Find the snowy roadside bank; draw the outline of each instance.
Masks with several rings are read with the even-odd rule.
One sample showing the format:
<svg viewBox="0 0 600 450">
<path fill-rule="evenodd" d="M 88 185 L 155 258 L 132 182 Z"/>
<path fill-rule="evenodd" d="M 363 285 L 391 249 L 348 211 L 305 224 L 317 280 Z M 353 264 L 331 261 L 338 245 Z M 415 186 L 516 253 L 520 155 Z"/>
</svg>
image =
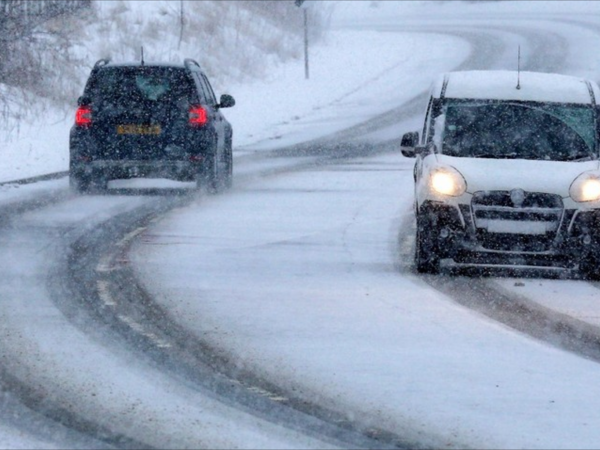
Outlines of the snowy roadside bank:
<svg viewBox="0 0 600 450">
<path fill-rule="evenodd" d="M 324 136 L 350 127 L 394 108 L 427 89 L 436 74 L 458 64 L 468 56 L 470 46 L 461 39 L 435 34 L 341 30 L 337 30 L 330 33 L 324 45 L 318 45 L 310 55 L 311 73 L 309 81 L 304 78 L 304 64 L 301 60 L 280 67 L 265 79 L 246 85 L 232 86 L 231 91 L 238 101 L 238 105 L 226 113 L 234 127 L 236 152 L 263 150 L 287 146 Z"/>
<path fill-rule="evenodd" d="M 303 61 L 298 61 L 273 67 L 266 79 L 243 84 L 229 86 L 227 90 L 236 97 L 237 105 L 226 113 L 234 128 L 235 154 L 242 154 L 247 148 L 264 149 L 284 146 L 328 134 L 360 122 L 377 113 L 382 113 L 428 87 L 431 77 L 412 77 L 415 70 L 436 72 L 461 61 L 468 52 L 468 47 L 464 42 L 439 36 L 367 32 L 337 31 L 331 33 L 328 41 L 314 47 L 312 79 L 304 80 Z M 0 182 L 68 170 L 68 137 L 73 118 L 65 117 L 64 113 L 49 110 L 34 123 L 21 123 L 5 131 L 1 137 L 0 153 L 4 162 L 0 167 Z M 418 50 L 429 46 L 432 42 L 437 50 L 432 53 L 424 54 Z"/>
</svg>

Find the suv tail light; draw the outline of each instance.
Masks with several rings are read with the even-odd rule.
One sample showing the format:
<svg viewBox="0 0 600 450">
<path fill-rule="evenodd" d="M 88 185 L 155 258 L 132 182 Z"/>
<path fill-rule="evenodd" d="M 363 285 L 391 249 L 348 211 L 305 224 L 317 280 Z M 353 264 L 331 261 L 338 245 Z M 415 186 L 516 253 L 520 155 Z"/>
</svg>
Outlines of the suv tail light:
<svg viewBox="0 0 600 450">
<path fill-rule="evenodd" d="M 92 123 L 92 111 L 91 107 L 87 106 L 79 106 L 76 112 L 75 122 L 76 126 L 81 127 L 89 127 Z"/>
<path fill-rule="evenodd" d="M 202 127 L 208 123 L 208 115 L 206 109 L 201 106 L 191 106 L 189 113 L 189 125 L 196 127 Z"/>
</svg>

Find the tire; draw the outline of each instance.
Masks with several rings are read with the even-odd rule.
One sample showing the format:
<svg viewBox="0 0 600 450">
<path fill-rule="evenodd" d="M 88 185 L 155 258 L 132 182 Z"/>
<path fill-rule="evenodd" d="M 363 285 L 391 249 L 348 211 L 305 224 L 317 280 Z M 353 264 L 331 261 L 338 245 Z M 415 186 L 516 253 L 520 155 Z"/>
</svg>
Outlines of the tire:
<svg viewBox="0 0 600 450">
<path fill-rule="evenodd" d="M 100 178 L 93 181 L 92 185 L 95 192 L 101 194 L 106 193 L 108 189 L 108 184 L 109 180 L 104 178 Z"/>
<path fill-rule="evenodd" d="M 223 176 L 222 183 L 224 189 L 227 190 L 232 188 L 233 184 L 233 163 L 232 148 L 230 143 L 226 149 L 225 156 L 226 168 Z"/>
<path fill-rule="evenodd" d="M 595 252 L 584 257 L 580 262 L 579 267 L 579 271 L 583 278 L 587 280 L 594 281 L 600 281 L 600 256 L 596 256 Z"/>
<path fill-rule="evenodd" d="M 88 176 L 82 176 L 70 175 L 70 186 L 73 191 L 81 194 L 100 193 L 106 192 L 108 188 L 108 179 L 101 174 L 93 173 Z"/>
<path fill-rule="evenodd" d="M 415 264 L 417 272 L 421 273 L 438 274 L 440 269 L 440 259 L 438 254 L 436 234 L 434 226 L 429 219 L 418 213 L 417 218 L 415 253 Z"/>
<path fill-rule="evenodd" d="M 198 175 L 197 174 L 196 183 L 197 189 L 201 190 L 209 194 L 214 194 L 218 193 L 218 180 L 217 167 L 215 159 L 214 154 L 212 155 L 206 155 L 205 159 L 205 163 L 202 169 Z"/>
<path fill-rule="evenodd" d="M 89 179 L 85 179 L 79 176 L 71 174 L 69 180 L 70 188 L 76 193 L 81 194 L 85 194 L 89 192 L 90 188 L 90 184 Z"/>
<path fill-rule="evenodd" d="M 222 155 L 219 159 L 216 170 L 215 183 L 215 190 L 219 193 L 231 188 L 233 183 L 233 164 L 231 142 L 227 143 Z"/>
<path fill-rule="evenodd" d="M 89 179 L 89 186 L 88 190 L 94 193 L 98 194 L 102 194 L 106 192 L 108 188 L 108 182 L 109 180 L 105 174 L 99 171 L 94 171 Z"/>
</svg>

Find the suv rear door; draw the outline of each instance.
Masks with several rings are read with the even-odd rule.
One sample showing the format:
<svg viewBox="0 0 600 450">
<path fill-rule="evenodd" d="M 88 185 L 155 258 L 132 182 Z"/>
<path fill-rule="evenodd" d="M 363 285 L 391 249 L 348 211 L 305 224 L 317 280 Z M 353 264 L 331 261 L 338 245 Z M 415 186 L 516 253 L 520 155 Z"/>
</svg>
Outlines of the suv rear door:
<svg viewBox="0 0 600 450">
<path fill-rule="evenodd" d="M 93 106 L 94 124 L 92 135 L 99 145 L 101 159 L 120 160 L 145 160 L 170 159 L 183 153 L 171 150 L 175 147 L 184 148 L 189 106 L 197 96 L 192 82 L 184 69 L 168 67 L 134 66 L 132 67 L 108 67 L 100 69 L 90 81 L 86 94 L 91 100 Z"/>
</svg>

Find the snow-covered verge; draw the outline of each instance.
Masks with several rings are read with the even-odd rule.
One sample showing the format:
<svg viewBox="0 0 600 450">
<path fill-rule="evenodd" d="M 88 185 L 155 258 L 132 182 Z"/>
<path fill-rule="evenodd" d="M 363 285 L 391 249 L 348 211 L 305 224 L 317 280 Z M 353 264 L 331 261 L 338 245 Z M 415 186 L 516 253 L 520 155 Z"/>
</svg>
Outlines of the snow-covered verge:
<svg viewBox="0 0 600 450">
<path fill-rule="evenodd" d="M 0 66 L 0 83 L 23 88 L 43 99 L 52 99 L 57 104 L 68 102 L 76 97 L 92 66 L 99 58 L 110 58 L 117 61 L 139 61 L 143 50 L 145 61 L 182 61 L 185 57 L 197 59 L 217 85 L 227 81 L 249 79 L 260 76 L 274 63 L 283 62 L 299 57 L 302 50 L 302 16 L 292 2 L 285 1 L 269 2 L 246 0 L 231 2 L 211 0 L 199 2 L 188 0 L 177 1 L 159 0 L 152 1 L 134 0 L 92 0 L 86 6 L 37 24 L 28 26 L 26 8 L 15 5 L 14 12 L 0 18 L 20 32 L 8 42 Z M 331 6 L 311 9 L 311 40 L 318 40 L 323 33 Z"/>
<path fill-rule="evenodd" d="M 162 1 L 140 2 L 100 1 L 95 24 L 84 28 L 80 45 L 73 49 L 73 66 L 68 72 L 78 72 L 79 82 L 66 82 L 60 97 L 70 98 L 69 105 L 60 107 L 50 105 L 33 97 L 11 91 L 11 96 L 21 107 L 15 119 L 0 123 L 0 182 L 68 170 L 68 131 L 72 123 L 76 97 L 81 93 L 85 79 L 92 65 L 98 58 L 111 55 L 117 60 L 139 58 L 139 50 L 143 42 L 147 58 L 158 60 L 177 60 L 189 56 L 197 58 L 208 70 L 218 93 L 232 93 L 238 104 L 224 113 L 234 126 L 234 144 L 236 153 L 292 144 L 346 128 L 376 113 L 388 110 L 425 89 L 436 74 L 464 59 L 470 50 L 460 39 L 443 35 L 354 30 L 358 24 L 406 24 L 407 28 L 421 21 L 433 21 L 445 16 L 489 15 L 490 24 L 502 21 L 508 16 L 536 25 L 530 14 L 541 9 L 533 2 L 341 2 L 323 2 L 326 9 L 333 5 L 332 31 L 310 47 L 310 79 L 305 81 L 301 38 L 295 35 L 288 36 L 277 44 L 281 50 L 274 53 L 264 52 L 268 41 L 248 43 L 238 29 L 246 12 L 234 9 L 235 2 L 187 2 L 185 7 L 198 8 L 214 3 L 219 4 L 206 16 L 230 25 L 227 51 L 219 50 L 206 36 L 196 39 L 190 30 L 202 27 L 200 18 L 187 24 L 179 47 L 178 9 L 174 2 Z M 564 73 L 592 78 L 600 71 L 600 60 L 590 60 L 581 46 L 572 45 L 571 62 Z M 600 8 L 596 2 L 545 2 L 543 14 L 579 13 L 583 19 Z M 272 30 L 271 45 L 283 35 L 266 21 L 258 28 Z M 587 37 L 579 29 L 573 33 L 573 41 L 583 42 Z M 126 29 L 137 38 L 128 41 Z M 230 46 L 241 49 L 232 54 Z M 378 102 L 369 101 L 377 96 Z M 204 43 L 211 45 L 206 51 Z"/>
<path fill-rule="evenodd" d="M 292 2 L 234 2 L 208 1 L 198 2 L 99 0 L 93 2 L 91 8 L 82 10 L 73 16 L 57 18 L 47 23 L 30 38 L 32 46 L 37 43 L 40 47 L 27 56 L 39 66 L 28 68 L 37 76 L 35 84 L 24 89 L 19 86 L 19 77 L 12 73 L 10 85 L 0 84 L 0 156 L 4 162 L 0 171 L 0 181 L 4 181 L 64 170 L 68 168 L 68 132 L 72 122 L 76 99 L 81 93 L 92 66 L 99 58 L 110 58 L 115 61 L 139 60 L 143 46 L 146 61 L 181 61 L 188 56 L 199 61 L 217 89 L 234 82 L 239 84 L 262 77 L 275 68 L 300 57 L 302 50 L 302 15 Z M 324 6 L 310 15 L 314 23 L 311 39 L 319 41 L 329 9 Z"/>
<path fill-rule="evenodd" d="M 95 3 L 95 15 L 76 54 L 83 59 L 88 67 L 99 58 L 111 58 L 117 61 L 139 60 L 143 46 L 145 61 L 161 61 L 180 62 L 185 58 L 194 58 L 199 62 L 218 88 L 227 82 L 249 80 L 262 76 L 275 64 L 287 62 L 300 56 L 302 51 L 302 16 L 291 2 L 221 1 L 160 1 L 100 0 Z M 320 37 L 324 20 L 320 14 L 312 14 L 315 25 L 314 39 Z M 320 9 L 324 13 L 330 8 Z"/>
<path fill-rule="evenodd" d="M 238 101 L 238 105 L 225 113 L 234 126 L 236 152 L 282 147 L 333 133 L 365 121 L 371 117 L 397 107 L 428 88 L 432 77 L 449 67 L 457 66 L 469 53 L 469 46 L 461 39 L 438 35 L 342 30 L 331 31 L 324 44 L 315 47 L 310 56 L 311 76 L 305 80 L 303 62 L 297 61 L 278 68 L 262 79 L 251 83 L 232 85 L 231 92 Z"/>
<path fill-rule="evenodd" d="M 64 280 L 54 270 L 64 262 L 66 248 L 90 233 L 90 229 L 102 229 L 110 218 L 156 204 L 157 197 L 100 196 L 80 197 L 53 204 L 20 215 L 18 227 L 4 226 L 0 238 L 0 354 L 3 382 L 7 373 L 18 382 L 15 397 L 27 397 L 28 388 L 36 402 L 34 415 L 14 406 L 10 394 L 15 384 L 1 385 L 10 392 L 0 394 L 0 448 L 170 448 L 175 449 L 212 448 L 328 448 L 326 443 L 255 416 L 251 412 L 222 401 L 198 383 L 186 383 L 164 370 L 163 363 L 153 364 L 141 352 L 137 345 L 124 345 L 119 334 L 105 328 L 103 320 L 87 316 L 91 305 L 82 303 L 76 309 L 80 312 L 69 311 L 72 299 L 67 290 L 59 296 L 52 294 Z M 50 421 L 43 414 L 55 417 L 59 413 L 65 428 L 82 429 L 105 442 L 86 442 L 80 439 L 75 440 L 57 425 L 44 429 Z M 144 331 L 145 322 L 124 311 L 117 314 L 115 320 L 159 342 L 159 337 Z M 116 306 L 108 290 L 98 285 L 104 308 Z M 201 364 L 197 369 L 199 378 L 204 370 Z M 162 341 L 162 348 L 169 348 L 170 344 Z M 19 425 L 26 431 L 19 434 Z M 27 431 L 34 429 L 33 438 Z"/>
<path fill-rule="evenodd" d="M 350 30 L 336 30 L 312 46 L 310 51 L 311 75 L 309 81 L 304 78 L 304 63 L 301 58 L 288 61 L 265 61 L 265 73 L 263 77 L 219 82 L 223 87 L 220 93 L 230 93 L 237 99 L 236 107 L 223 112 L 234 127 L 234 151 L 237 156 L 244 151 L 284 146 L 338 131 L 393 108 L 427 88 L 431 78 L 441 70 L 459 64 L 468 54 L 468 46 L 460 39 L 434 35 L 420 35 L 412 33 L 362 32 Z M 0 152 L 5 163 L 0 168 L 0 181 L 9 181 L 68 169 L 68 133 L 73 121 L 74 107 L 69 110 L 48 107 L 38 116 L 26 115 L 5 125 Z M 167 49 L 174 44 L 167 44 L 158 58 L 174 59 Z M 415 78 L 414 73 L 422 74 Z"/>
</svg>

